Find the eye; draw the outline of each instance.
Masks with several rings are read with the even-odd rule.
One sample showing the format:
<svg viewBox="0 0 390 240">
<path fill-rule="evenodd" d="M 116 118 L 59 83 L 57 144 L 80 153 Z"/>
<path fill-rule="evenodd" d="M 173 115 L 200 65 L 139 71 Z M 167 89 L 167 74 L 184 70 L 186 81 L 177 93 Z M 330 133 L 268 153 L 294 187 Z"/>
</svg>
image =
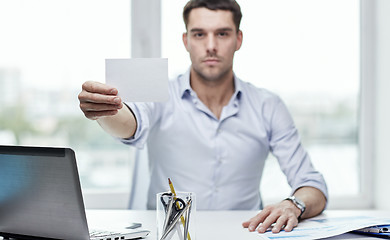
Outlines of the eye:
<svg viewBox="0 0 390 240">
<path fill-rule="evenodd" d="M 219 32 L 218 35 L 220 37 L 224 37 L 228 36 L 228 33 L 226 32 Z"/>
<path fill-rule="evenodd" d="M 196 34 L 195 32 L 193 36 L 197 38 L 200 38 L 204 36 L 204 34 L 200 32 L 197 32 Z"/>
</svg>

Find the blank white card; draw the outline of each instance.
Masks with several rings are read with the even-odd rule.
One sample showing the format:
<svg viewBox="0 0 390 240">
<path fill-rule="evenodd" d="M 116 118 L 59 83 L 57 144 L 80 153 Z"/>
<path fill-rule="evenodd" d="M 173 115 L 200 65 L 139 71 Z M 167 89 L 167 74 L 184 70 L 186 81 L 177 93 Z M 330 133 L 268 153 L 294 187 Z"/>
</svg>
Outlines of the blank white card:
<svg viewBox="0 0 390 240">
<path fill-rule="evenodd" d="M 118 94 L 124 102 L 160 102 L 167 101 L 169 97 L 168 88 L 168 59 L 164 58 L 134 58 L 130 59 L 106 59 L 105 66 L 106 64 L 106 84 L 118 89 Z"/>
</svg>

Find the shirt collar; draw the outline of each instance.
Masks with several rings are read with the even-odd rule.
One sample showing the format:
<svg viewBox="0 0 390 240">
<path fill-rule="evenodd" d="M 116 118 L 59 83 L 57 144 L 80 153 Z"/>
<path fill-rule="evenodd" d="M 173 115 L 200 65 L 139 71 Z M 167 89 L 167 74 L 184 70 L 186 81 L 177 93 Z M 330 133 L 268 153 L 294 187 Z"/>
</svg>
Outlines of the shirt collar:
<svg viewBox="0 0 390 240">
<path fill-rule="evenodd" d="M 184 74 L 179 76 L 180 81 L 181 79 L 180 89 L 181 97 L 184 98 L 189 95 L 194 94 L 195 94 L 194 90 L 191 88 L 190 83 L 190 69 L 188 69 Z M 242 84 L 240 79 L 234 74 L 234 79 L 235 91 L 233 95 L 234 97 L 235 95 L 235 99 L 239 100 L 241 99 L 242 89 Z"/>
<path fill-rule="evenodd" d="M 194 92 L 193 91 L 190 85 L 190 69 L 188 69 L 184 74 L 179 76 L 180 84 L 180 89 L 181 97 L 183 98 L 187 95 L 192 93 L 190 92 Z"/>
</svg>

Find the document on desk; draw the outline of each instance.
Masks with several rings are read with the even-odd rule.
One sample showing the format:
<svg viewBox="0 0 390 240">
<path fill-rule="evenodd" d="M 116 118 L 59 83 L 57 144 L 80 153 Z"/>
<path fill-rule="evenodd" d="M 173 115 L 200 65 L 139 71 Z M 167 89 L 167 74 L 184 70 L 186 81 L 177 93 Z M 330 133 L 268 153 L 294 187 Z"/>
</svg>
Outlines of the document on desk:
<svg viewBox="0 0 390 240">
<path fill-rule="evenodd" d="M 167 101 L 169 97 L 168 90 L 168 59 L 164 58 L 134 58 L 130 59 L 106 59 L 105 63 L 106 69 L 106 84 L 118 89 L 118 95 L 126 102 L 162 102 Z"/>
<path fill-rule="evenodd" d="M 276 239 L 300 240 L 317 239 L 328 238 L 336 236 L 358 229 L 370 226 L 385 224 L 390 224 L 390 217 L 379 217 L 353 214 L 349 215 L 348 214 L 336 216 L 329 216 L 325 213 L 314 218 L 303 220 L 294 230 L 290 232 L 286 232 L 282 231 L 276 235 L 270 231 L 269 231 L 264 234 L 262 234 L 260 239 Z"/>
</svg>

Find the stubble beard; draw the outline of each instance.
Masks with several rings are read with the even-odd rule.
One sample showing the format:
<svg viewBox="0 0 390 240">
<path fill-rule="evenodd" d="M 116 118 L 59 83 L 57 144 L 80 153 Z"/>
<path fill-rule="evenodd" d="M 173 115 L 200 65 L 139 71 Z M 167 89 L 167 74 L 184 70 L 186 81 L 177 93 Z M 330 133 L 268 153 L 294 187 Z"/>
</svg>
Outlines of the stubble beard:
<svg viewBox="0 0 390 240">
<path fill-rule="evenodd" d="M 222 80 L 230 73 L 231 69 L 232 68 L 220 69 L 218 72 L 218 69 L 213 69 L 214 67 L 208 67 L 204 69 L 199 69 L 195 67 L 193 67 L 194 72 L 204 81 L 207 82 L 217 82 Z M 209 68 L 210 68 L 212 69 L 208 69 Z"/>
</svg>

